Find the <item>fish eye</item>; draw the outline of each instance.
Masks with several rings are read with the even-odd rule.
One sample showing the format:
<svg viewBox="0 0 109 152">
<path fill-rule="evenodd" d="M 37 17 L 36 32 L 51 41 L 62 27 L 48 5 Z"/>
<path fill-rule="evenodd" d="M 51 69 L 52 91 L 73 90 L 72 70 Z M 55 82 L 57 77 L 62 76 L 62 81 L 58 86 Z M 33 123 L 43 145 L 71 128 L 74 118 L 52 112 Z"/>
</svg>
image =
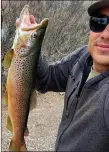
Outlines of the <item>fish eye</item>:
<svg viewBox="0 0 109 152">
<path fill-rule="evenodd" d="M 36 38 L 37 37 L 37 33 L 35 33 L 37 32 L 33 33 L 33 38 Z"/>
</svg>

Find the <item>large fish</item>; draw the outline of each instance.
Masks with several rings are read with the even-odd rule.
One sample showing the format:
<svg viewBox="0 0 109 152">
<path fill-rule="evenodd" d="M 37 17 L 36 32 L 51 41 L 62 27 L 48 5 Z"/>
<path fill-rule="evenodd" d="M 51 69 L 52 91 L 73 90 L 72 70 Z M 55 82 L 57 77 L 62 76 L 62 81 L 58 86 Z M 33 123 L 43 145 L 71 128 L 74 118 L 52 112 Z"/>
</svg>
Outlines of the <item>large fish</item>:
<svg viewBox="0 0 109 152">
<path fill-rule="evenodd" d="M 34 82 L 35 76 L 35 72 L 37 64 L 38 57 L 41 47 L 44 36 L 48 23 L 48 19 L 46 18 L 39 23 L 41 24 L 36 24 L 34 16 L 30 15 L 29 14 L 29 6 L 27 5 L 26 4 L 21 12 L 20 16 L 16 23 L 16 33 L 12 48 L 6 55 L 4 59 L 4 66 L 7 70 L 8 67 L 8 74 L 6 87 L 5 102 L 7 102 L 8 106 L 8 111 L 9 115 L 7 121 L 7 128 L 11 131 L 13 132 L 13 136 L 9 146 L 9 150 L 12 151 L 27 151 L 26 144 L 25 145 L 24 135 L 28 134 L 27 125 L 28 117 L 30 109 L 31 101 L 31 99 L 34 99 L 36 91 L 34 91 L 35 89 L 35 80 Z"/>
</svg>

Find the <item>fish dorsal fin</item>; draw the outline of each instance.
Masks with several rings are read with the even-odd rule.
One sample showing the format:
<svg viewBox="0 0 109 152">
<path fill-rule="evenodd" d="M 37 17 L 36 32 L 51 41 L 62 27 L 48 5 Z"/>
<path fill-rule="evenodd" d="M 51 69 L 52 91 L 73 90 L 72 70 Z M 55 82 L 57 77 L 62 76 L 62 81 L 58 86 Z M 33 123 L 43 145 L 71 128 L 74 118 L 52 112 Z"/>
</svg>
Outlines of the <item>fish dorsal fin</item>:
<svg viewBox="0 0 109 152">
<path fill-rule="evenodd" d="M 32 95 L 31 93 L 30 104 L 30 110 L 34 110 L 32 109 L 36 108 L 37 102 L 37 97 L 36 90 L 33 90 Z"/>
<path fill-rule="evenodd" d="M 4 68 L 7 69 L 10 67 L 13 56 L 13 49 L 11 49 L 11 50 L 7 52 L 4 58 Z"/>
</svg>

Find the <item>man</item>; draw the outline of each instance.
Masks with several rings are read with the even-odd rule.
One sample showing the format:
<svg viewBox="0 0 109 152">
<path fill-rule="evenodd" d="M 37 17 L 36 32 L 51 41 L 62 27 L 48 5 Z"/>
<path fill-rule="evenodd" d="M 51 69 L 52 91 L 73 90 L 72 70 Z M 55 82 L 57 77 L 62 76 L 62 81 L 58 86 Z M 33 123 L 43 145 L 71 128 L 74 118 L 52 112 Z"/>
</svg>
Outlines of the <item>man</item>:
<svg viewBox="0 0 109 152">
<path fill-rule="evenodd" d="M 54 64 L 48 65 L 45 58 L 41 54 L 40 56 L 36 74 L 37 75 L 36 80 L 36 89 L 41 92 L 44 93 L 48 91 L 65 92 L 65 97 L 63 114 L 61 122 L 59 128 L 56 143 L 56 151 L 60 151 L 85 152 L 109 152 L 109 0 L 101 0 L 93 4 L 88 8 L 88 12 L 90 16 L 90 30 L 89 42 L 88 46 L 85 46 L 77 50 L 61 60 L 61 61 Z"/>
</svg>

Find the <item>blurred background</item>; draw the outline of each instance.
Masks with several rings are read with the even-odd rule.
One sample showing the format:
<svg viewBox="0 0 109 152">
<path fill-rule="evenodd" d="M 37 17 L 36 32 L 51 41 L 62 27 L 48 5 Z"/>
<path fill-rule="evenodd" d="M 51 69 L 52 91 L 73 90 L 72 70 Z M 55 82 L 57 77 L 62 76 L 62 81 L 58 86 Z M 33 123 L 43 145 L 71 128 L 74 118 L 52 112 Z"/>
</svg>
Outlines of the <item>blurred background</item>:
<svg viewBox="0 0 109 152">
<path fill-rule="evenodd" d="M 54 62 L 60 59 L 73 51 L 79 47 L 84 46 L 82 45 L 87 45 L 88 41 L 89 31 L 89 20 L 88 22 L 89 17 L 87 12 L 87 8 L 95 1 L 83 1 L 85 0 L 79 1 L 43 1 L 18 1 L 9 0 L 11 1 L 2 0 L 1 5 L 1 16 L 2 26 L 1 41 L 2 45 L 1 52 L 2 77 L 2 94 L 3 96 L 7 74 L 7 71 L 4 71 L 3 66 L 3 62 L 4 56 L 9 49 L 11 48 L 15 34 L 15 22 L 25 4 L 28 4 L 30 7 L 30 14 L 34 15 L 38 24 L 41 20 L 45 18 L 49 18 L 49 22 L 44 39 L 42 47 L 42 52 L 46 55 L 48 62 Z M 53 93 L 48 93 L 44 95 L 39 94 L 38 97 L 39 103 L 39 107 L 30 114 L 29 125 L 31 132 L 32 130 L 32 135 L 27 140 L 29 146 L 29 150 L 35 151 L 39 150 L 43 151 L 44 150 L 54 150 L 54 146 L 57 130 L 61 116 L 63 105 L 64 95 L 55 93 L 51 92 Z M 5 119 L 7 115 L 7 108 L 2 105 L 2 151 L 6 151 L 9 143 L 10 138 L 12 135 L 6 130 L 5 125 Z M 49 114 L 45 118 L 45 113 Z M 52 111 L 48 111 L 49 108 Z M 53 116 L 51 120 L 51 115 Z M 33 117 L 35 121 L 33 121 Z M 52 115 L 53 110 L 54 112 Z"/>
</svg>

